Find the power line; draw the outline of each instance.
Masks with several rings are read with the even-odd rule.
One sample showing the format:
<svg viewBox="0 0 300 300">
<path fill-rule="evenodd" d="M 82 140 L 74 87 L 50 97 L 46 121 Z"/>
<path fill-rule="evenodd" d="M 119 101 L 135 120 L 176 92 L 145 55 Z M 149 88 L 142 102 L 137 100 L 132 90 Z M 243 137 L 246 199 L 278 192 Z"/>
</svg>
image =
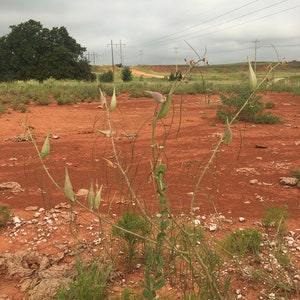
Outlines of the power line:
<svg viewBox="0 0 300 300">
<path fill-rule="evenodd" d="M 189 37 L 183 36 L 171 39 L 168 40 L 176 40 L 180 38 L 190 39 L 208 35 L 234 27 L 251 22 L 252 21 L 247 21 L 241 24 L 233 25 L 218 29 L 211 32 L 207 32 L 207 30 L 227 24 L 231 22 L 245 17 L 246 16 L 252 15 L 262 11 L 281 4 L 288 1 L 289 0 L 283 0 L 278 2 L 250 12 L 249 12 L 240 16 L 235 17 L 229 20 L 222 22 L 218 24 L 207 27 L 190 34 L 196 34 L 205 31 L 205 33 L 200 35 L 196 35 Z M 278 12 L 274 13 L 275 14 L 279 13 L 295 8 L 295 7 Z M 259 17 L 254 19 L 255 20 L 262 18 L 263 17 Z M 270 14 L 269 16 L 274 15 Z"/>
<path fill-rule="evenodd" d="M 239 10 L 252 4 L 256 2 L 258 2 L 258 0 L 254 0 L 256 1 L 252 1 L 246 4 L 221 14 L 200 23 L 201 24 L 193 25 L 178 31 L 164 36 L 157 39 L 152 40 L 147 43 L 159 42 L 160 40 L 164 40 L 168 37 L 173 36 L 179 33 L 181 33 L 187 31 L 191 29 L 199 26 L 219 18 L 227 15 L 235 11 Z"/>
</svg>

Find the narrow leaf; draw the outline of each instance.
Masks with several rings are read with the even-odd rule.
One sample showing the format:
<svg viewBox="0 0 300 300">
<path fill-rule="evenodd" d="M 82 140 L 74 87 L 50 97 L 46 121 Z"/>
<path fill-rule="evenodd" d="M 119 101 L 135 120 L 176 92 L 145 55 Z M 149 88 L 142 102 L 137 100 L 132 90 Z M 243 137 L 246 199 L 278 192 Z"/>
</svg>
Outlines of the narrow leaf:
<svg viewBox="0 0 300 300">
<path fill-rule="evenodd" d="M 68 170 L 66 167 L 65 172 L 65 177 L 64 192 L 67 198 L 72 201 L 74 202 L 75 201 L 74 192 L 71 181 L 70 180 Z"/>
<path fill-rule="evenodd" d="M 226 125 L 224 133 L 224 142 L 227 146 L 228 145 L 231 143 L 233 136 L 232 131 L 230 127 L 230 125 L 227 117 L 226 121 Z"/>
<path fill-rule="evenodd" d="M 171 96 L 169 94 L 167 101 L 162 103 L 161 106 L 160 110 L 157 116 L 158 119 L 161 119 L 165 117 L 168 113 L 170 109 L 172 100 Z"/>
<path fill-rule="evenodd" d="M 50 134 L 48 131 L 48 133 L 43 144 L 41 151 L 41 158 L 43 159 L 47 157 L 50 151 Z"/>
<path fill-rule="evenodd" d="M 255 73 L 249 60 L 248 58 L 249 74 L 249 82 L 251 90 L 255 90 L 255 89 L 257 86 L 257 78 Z"/>
<path fill-rule="evenodd" d="M 160 279 L 159 281 L 155 282 L 154 289 L 156 291 L 160 290 L 165 284 L 166 280 L 164 279 Z"/>
<path fill-rule="evenodd" d="M 115 92 L 115 88 L 114 86 L 113 92 L 112 99 L 111 97 L 110 110 L 112 111 L 116 108 L 117 104 L 116 94 Z"/>
<path fill-rule="evenodd" d="M 115 131 L 107 130 L 96 130 L 97 132 L 104 135 L 108 137 L 111 137 L 114 133 L 115 135 Z"/>
<path fill-rule="evenodd" d="M 166 102 L 166 100 L 165 96 L 164 96 L 160 93 L 159 92 L 145 91 L 145 93 L 147 93 L 151 95 L 157 102 L 162 103 Z"/>
</svg>

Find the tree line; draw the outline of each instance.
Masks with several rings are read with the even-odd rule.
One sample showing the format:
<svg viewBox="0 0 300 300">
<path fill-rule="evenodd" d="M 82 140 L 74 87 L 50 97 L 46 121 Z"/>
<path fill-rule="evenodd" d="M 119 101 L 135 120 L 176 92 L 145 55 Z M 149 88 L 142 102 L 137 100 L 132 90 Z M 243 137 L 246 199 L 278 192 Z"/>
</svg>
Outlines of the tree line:
<svg viewBox="0 0 300 300">
<path fill-rule="evenodd" d="M 41 82 L 47 78 L 62 79 L 70 79 L 90 81 L 95 80 L 95 76 L 91 71 L 91 67 L 84 55 L 86 49 L 77 43 L 75 39 L 71 37 L 65 27 L 54 27 L 51 29 L 44 28 L 42 23 L 32 20 L 16 25 L 9 26 L 11 30 L 9 34 L 0 37 L 0 81 L 28 80 L 33 79 Z"/>
</svg>

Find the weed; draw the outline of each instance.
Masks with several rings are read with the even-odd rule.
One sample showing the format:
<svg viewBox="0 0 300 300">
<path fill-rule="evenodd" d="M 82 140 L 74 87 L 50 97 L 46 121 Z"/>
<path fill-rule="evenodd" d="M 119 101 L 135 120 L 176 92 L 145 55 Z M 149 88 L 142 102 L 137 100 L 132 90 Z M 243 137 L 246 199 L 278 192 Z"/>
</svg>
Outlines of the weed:
<svg viewBox="0 0 300 300">
<path fill-rule="evenodd" d="M 126 242 L 127 246 L 126 250 L 128 262 L 131 263 L 137 249 L 138 244 L 144 241 L 132 233 L 140 235 L 144 237 L 150 232 L 149 224 L 140 216 L 133 212 L 125 212 L 118 220 L 116 223 L 117 227 L 113 227 L 112 231 L 113 235 L 120 237 L 124 241 Z"/>
<path fill-rule="evenodd" d="M 6 225 L 8 221 L 11 216 L 11 211 L 9 207 L 1 205 L 0 208 L 0 227 Z"/>
<path fill-rule="evenodd" d="M 234 231 L 221 242 L 221 246 L 224 252 L 232 256 L 236 255 L 240 258 L 242 258 L 247 254 L 257 256 L 260 252 L 262 237 L 261 233 L 255 229 L 249 228 L 242 230 Z"/>
<path fill-rule="evenodd" d="M 237 121 L 244 121 L 257 123 L 270 124 L 279 123 L 279 118 L 270 114 L 270 113 L 263 115 L 262 112 L 264 108 L 264 104 L 260 101 L 261 97 L 260 95 L 253 95 L 251 89 L 245 86 L 236 87 L 235 91 L 228 96 L 223 94 L 221 98 L 222 105 L 218 106 L 217 116 L 221 121 L 226 122 L 227 118 L 230 122 L 234 116 L 239 112 L 238 116 L 236 118 Z"/>
<path fill-rule="evenodd" d="M 275 107 L 275 104 L 272 102 L 266 102 L 265 105 L 266 110 L 267 109 L 271 109 Z"/>
<path fill-rule="evenodd" d="M 285 234 L 286 230 L 286 220 L 288 216 L 287 206 L 279 207 L 275 206 L 271 206 L 269 207 L 268 207 L 265 215 L 262 219 L 263 225 L 267 228 L 265 229 L 275 228 L 278 237 L 282 237 Z"/>
<path fill-rule="evenodd" d="M 106 295 L 108 282 L 108 278 L 112 268 L 112 265 L 106 265 L 96 261 L 89 264 L 82 260 L 77 258 L 76 261 L 76 269 L 78 274 L 74 280 L 70 281 L 67 288 L 63 287 L 59 290 L 55 298 L 55 299 L 60 300 L 69 300 L 73 299 L 88 300 L 94 300 L 103 299 Z"/>
</svg>

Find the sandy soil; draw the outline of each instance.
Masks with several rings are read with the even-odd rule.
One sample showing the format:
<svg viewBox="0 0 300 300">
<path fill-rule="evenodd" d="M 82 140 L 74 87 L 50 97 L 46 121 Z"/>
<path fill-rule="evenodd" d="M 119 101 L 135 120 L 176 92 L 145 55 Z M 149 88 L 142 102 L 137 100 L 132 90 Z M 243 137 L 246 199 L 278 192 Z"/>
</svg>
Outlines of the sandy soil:
<svg viewBox="0 0 300 300">
<path fill-rule="evenodd" d="M 0 144 L 0 184 L 4 182 L 18 182 L 24 190 L 15 194 L 9 189 L 0 191 L 0 205 L 7 205 L 12 208 L 13 214 L 23 220 L 31 219 L 36 211 L 27 210 L 30 205 L 49 210 L 61 203 L 67 201 L 63 194 L 54 186 L 44 172 L 32 142 L 23 140 L 29 126 L 39 150 L 49 129 L 51 136 L 51 152 L 44 162 L 57 183 L 63 186 L 65 169 L 67 165 L 75 192 L 81 189 L 88 189 L 92 180 L 104 185 L 100 212 L 114 217 L 133 206 L 125 181 L 116 174 L 115 162 L 110 139 L 95 131 L 109 129 L 104 110 L 98 108 L 99 103 L 79 103 L 74 105 L 60 106 L 53 104 L 46 106 L 29 105 L 26 113 L 14 112 L 0 116 L 1 129 Z M 294 187 L 288 187 L 280 184 L 280 177 L 290 176 L 289 169 L 300 169 L 300 97 L 294 97 L 287 93 L 265 93 L 262 101 L 271 101 L 275 103 L 272 113 L 281 116 L 283 123 L 275 125 L 266 125 L 239 123 L 233 126 L 234 140 L 229 146 L 222 146 L 196 193 L 193 208 L 197 215 L 208 216 L 217 212 L 232 220 L 232 226 L 240 227 L 239 217 L 245 218 L 244 226 L 250 226 L 256 221 L 260 221 L 267 207 L 271 205 L 281 206 L 287 205 L 290 216 L 288 222 L 289 230 L 300 231 L 300 190 Z M 118 98 L 118 108 L 110 114 L 118 156 L 122 165 L 132 179 L 133 189 L 150 214 L 158 212 L 157 200 L 151 170 L 152 162 L 151 153 L 153 148 L 157 151 L 164 141 L 164 134 L 168 134 L 165 151 L 161 158 L 162 163 L 168 164 L 165 181 L 168 185 L 167 194 L 174 214 L 189 213 L 194 187 L 225 127 L 216 117 L 216 109 L 217 97 L 212 97 L 209 107 L 204 95 L 174 96 L 174 112 L 156 125 L 154 146 L 152 145 L 151 134 L 152 128 L 151 121 L 157 104 L 150 98 L 131 98 L 126 94 L 120 94 Z M 13 253 L 21 249 L 31 248 L 28 241 L 38 235 L 35 227 L 26 229 L 26 238 L 20 234 L 14 238 L 7 235 L 7 228 L 0 228 L 0 253 Z M 33 245 L 39 250 L 46 253 L 55 253 L 54 242 L 69 240 L 68 226 L 64 222 L 58 230 L 51 232 L 44 242 Z M 3 292 L 9 295 L 13 294 L 15 299 L 21 299 L 21 294 L 15 283 L 8 280 Z M 81 220 L 81 224 L 88 226 L 88 221 Z M 88 234 L 86 229 L 82 234 Z"/>
</svg>

